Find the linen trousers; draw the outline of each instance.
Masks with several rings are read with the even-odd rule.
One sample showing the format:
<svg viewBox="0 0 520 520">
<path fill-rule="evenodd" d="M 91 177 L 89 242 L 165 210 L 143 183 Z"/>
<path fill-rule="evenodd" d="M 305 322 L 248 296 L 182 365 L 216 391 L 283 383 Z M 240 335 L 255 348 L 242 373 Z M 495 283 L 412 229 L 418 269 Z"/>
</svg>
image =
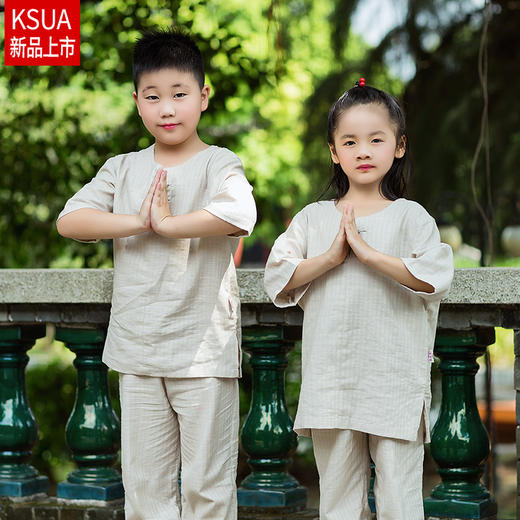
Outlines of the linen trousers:
<svg viewBox="0 0 520 520">
<path fill-rule="evenodd" d="M 311 429 L 316 462 L 320 478 L 320 520 L 371 520 L 372 517 L 368 503 L 368 495 L 370 476 L 370 456 L 375 464 L 374 494 L 376 507 L 376 516 L 378 520 L 424 520 L 422 488 L 423 461 L 424 459 L 423 426 L 420 427 L 416 441 L 408 441 L 377 436 L 353 430 L 329 429 Z"/>
<path fill-rule="evenodd" d="M 125 489 L 125 520 L 237 520 L 236 484 L 236 475 L 238 452 L 238 380 L 233 378 L 166 378 L 120 374 L 121 426 L 121 451 L 123 484 Z M 181 494 L 178 485 L 179 468 L 181 472 Z"/>
</svg>

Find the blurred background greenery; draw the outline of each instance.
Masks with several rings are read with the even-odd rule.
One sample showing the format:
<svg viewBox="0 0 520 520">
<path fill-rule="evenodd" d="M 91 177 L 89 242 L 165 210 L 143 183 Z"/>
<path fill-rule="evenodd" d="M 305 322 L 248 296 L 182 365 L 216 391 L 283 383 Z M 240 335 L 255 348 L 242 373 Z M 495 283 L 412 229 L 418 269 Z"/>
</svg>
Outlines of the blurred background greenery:
<svg viewBox="0 0 520 520">
<path fill-rule="evenodd" d="M 3 67 L 0 79 L 0 237 L 0 267 L 106 267 L 111 265 L 111 244 L 86 245 L 59 238 L 53 222 L 67 199 L 90 179 L 108 157 L 147 146 L 152 142 L 137 116 L 132 98 L 131 67 L 132 44 L 143 29 L 184 26 L 198 42 L 205 57 L 208 81 L 212 87 L 211 107 L 201 120 L 200 133 L 207 142 L 229 147 L 242 158 L 258 204 L 260 219 L 253 236 L 246 241 L 246 253 L 260 243 L 268 247 L 294 213 L 319 195 L 327 183 L 330 164 L 326 142 L 326 114 L 332 102 L 361 76 L 401 98 L 406 108 L 416 172 L 409 196 L 418 200 L 436 217 L 439 224 L 456 224 L 465 243 L 482 250 L 486 245 L 484 227 L 470 188 L 471 163 L 479 137 L 483 100 L 476 64 L 485 16 L 485 0 L 400 0 L 396 2 L 365 0 L 266 0 L 251 2 L 236 0 L 81 0 L 81 67 Z M 520 112 L 514 109 L 520 81 L 514 52 L 519 42 L 520 8 L 518 2 L 498 0 L 489 4 L 490 17 L 487 32 L 489 116 L 489 157 L 482 151 L 476 169 L 476 192 L 498 238 L 504 227 L 519 224 L 518 188 L 520 149 Z M 489 191 L 485 165 L 490 164 Z"/>
<path fill-rule="evenodd" d="M 477 267 L 488 257 L 479 253 L 489 251 L 489 240 L 471 188 L 471 167 L 480 133 L 483 99 L 477 64 L 483 29 L 487 29 L 487 92 L 489 96 L 488 153 L 485 145 L 476 162 L 475 195 L 492 225 L 497 265 L 519 266 L 520 252 L 508 257 L 499 240 L 504 228 L 519 226 L 520 112 L 517 108 L 520 77 L 515 49 L 519 49 L 520 2 L 511 0 L 394 0 L 255 0 L 81 0 L 81 67 L 3 67 L 0 77 L 0 267 L 111 267 L 111 243 L 83 244 L 59 238 L 53 222 L 67 199 L 93 176 L 108 157 L 148 146 L 152 142 L 138 118 L 132 98 L 131 63 L 132 44 L 143 29 L 183 26 L 195 37 L 205 57 L 207 81 L 212 87 L 210 108 L 202 117 L 199 134 L 209 143 L 229 147 L 241 157 L 258 203 L 259 221 L 252 237 L 246 240 L 245 260 L 261 262 L 270 245 L 296 211 L 317 198 L 327 184 L 330 168 L 326 135 L 326 116 L 331 103 L 362 75 L 372 85 L 389 91 L 401 99 L 406 110 L 416 172 L 408 194 L 426 207 L 441 226 L 456 226 L 462 246 L 457 256 L 457 267 Z M 27 380 L 29 397 L 42 432 L 33 457 L 34 465 L 57 481 L 63 480 L 72 466 L 64 438 L 64 424 L 74 401 L 75 376 L 68 350 L 52 340 L 52 332 L 32 350 Z M 293 417 L 299 389 L 299 347 L 291 353 L 286 390 Z M 249 404 L 250 374 L 246 366 L 241 392 L 241 411 L 244 416 Z M 509 337 L 499 333 L 499 346 L 491 352 L 503 352 L 509 364 L 512 350 Z M 296 464 L 312 463 L 312 454 L 304 440 Z M 113 397 L 117 391 L 116 375 L 110 374 Z"/>
</svg>

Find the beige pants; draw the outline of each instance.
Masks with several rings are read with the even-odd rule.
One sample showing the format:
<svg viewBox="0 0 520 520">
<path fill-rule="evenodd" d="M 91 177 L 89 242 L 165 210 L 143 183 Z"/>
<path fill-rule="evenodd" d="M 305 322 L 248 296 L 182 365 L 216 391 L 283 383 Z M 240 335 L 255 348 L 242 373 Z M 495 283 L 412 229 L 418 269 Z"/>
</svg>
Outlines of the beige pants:
<svg viewBox="0 0 520 520">
<path fill-rule="evenodd" d="M 371 520 L 371 515 L 367 499 L 370 476 L 370 455 L 374 461 L 376 474 L 374 492 L 378 520 L 424 520 L 422 489 L 422 478 L 424 450 L 423 445 L 423 433 L 421 427 L 416 441 L 406 441 L 370 435 L 358 431 L 334 429 L 312 429 L 312 436 L 317 467 L 320 477 L 320 520 Z"/>
<path fill-rule="evenodd" d="M 235 520 L 237 516 L 236 487 L 235 483 L 238 451 L 238 383 L 237 379 L 215 378 L 194 378 L 180 379 L 152 377 L 120 374 L 121 423 L 122 439 L 122 473 L 125 490 L 125 520 Z M 179 495 L 178 474 L 181 463 L 182 499 Z"/>
</svg>

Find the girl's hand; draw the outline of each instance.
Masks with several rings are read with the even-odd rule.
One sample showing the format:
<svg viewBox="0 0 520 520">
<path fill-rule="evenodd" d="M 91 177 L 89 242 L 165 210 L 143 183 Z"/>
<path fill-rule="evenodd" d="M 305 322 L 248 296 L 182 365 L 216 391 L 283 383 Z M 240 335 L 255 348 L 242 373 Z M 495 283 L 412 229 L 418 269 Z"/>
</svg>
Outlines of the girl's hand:
<svg viewBox="0 0 520 520">
<path fill-rule="evenodd" d="M 165 170 L 161 170 L 159 179 L 158 179 L 153 196 L 150 213 L 151 221 L 151 226 L 153 230 L 160 234 L 160 225 L 165 219 L 172 216 L 169 204 L 166 183 L 167 172 Z"/>
<path fill-rule="evenodd" d="M 159 169 L 156 173 L 145 198 L 142 204 L 139 212 L 137 216 L 140 224 L 144 229 L 149 230 L 151 229 L 151 209 L 153 197 L 155 190 L 161 174 L 163 170 Z"/>
<path fill-rule="evenodd" d="M 370 256 L 374 251 L 362 238 L 359 234 L 355 221 L 354 208 L 350 203 L 347 203 L 345 207 L 345 232 L 346 238 L 351 249 L 356 256 L 361 262 L 366 264 Z"/>
<path fill-rule="evenodd" d="M 348 243 L 345 231 L 345 227 L 347 219 L 347 215 L 344 210 L 340 225 L 339 230 L 334 240 L 326 254 L 331 265 L 334 266 L 341 264 L 346 258 L 349 252 L 350 248 Z"/>
</svg>

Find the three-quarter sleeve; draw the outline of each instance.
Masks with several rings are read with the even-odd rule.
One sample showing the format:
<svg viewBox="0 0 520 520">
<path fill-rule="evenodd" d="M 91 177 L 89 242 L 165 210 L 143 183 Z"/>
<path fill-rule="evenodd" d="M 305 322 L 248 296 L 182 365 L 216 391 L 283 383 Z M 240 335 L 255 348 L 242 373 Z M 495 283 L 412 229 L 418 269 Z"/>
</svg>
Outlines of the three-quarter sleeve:
<svg viewBox="0 0 520 520">
<path fill-rule="evenodd" d="M 256 222 L 256 207 L 252 192 L 252 187 L 247 180 L 240 159 L 233 153 L 227 150 L 225 154 L 220 154 L 212 166 L 211 183 L 213 187 L 209 190 L 213 192 L 210 201 L 203 209 L 215 216 L 243 230 L 232 236 L 250 236 Z"/>
<path fill-rule="evenodd" d="M 79 209 L 86 208 L 96 209 L 112 213 L 115 187 L 115 170 L 114 157 L 105 162 L 94 178 L 80 189 L 75 195 L 68 200 L 64 208 L 59 215 L 58 219 L 71 212 Z"/>
<path fill-rule="evenodd" d="M 310 284 L 309 283 L 286 292 L 282 292 L 298 266 L 303 260 L 307 258 L 307 218 L 303 211 L 296 214 L 287 230 L 281 235 L 275 241 L 267 261 L 264 277 L 264 284 L 267 293 L 277 307 L 284 307 L 296 305 L 306 292 Z"/>
<path fill-rule="evenodd" d="M 411 252 L 409 256 L 401 258 L 406 267 L 414 277 L 430 284 L 434 289 L 434 293 L 428 293 L 406 288 L 411 291 L 418 294 L 426 300 L 439 300 L 446 296 L 450 288 L 454 273 L 453 253 L 450 246 L 440 242 L 440 236 L 435 222 L 433 218 L 429 217 L 419 228 L 416 227 L 413 233 Z"/>
<path fill-rule="evenodd" d="M 65 206 L 58 216 L 57 220 L 70 213 L 77 210 L 87 208 L 109 212 L 113 212 L 113 204 L 115 188 L 115 170 L 114 157 L 105 162 L 94 178 L 84 186 L 66 202 Z M 75 239 L 81 242 L 98 242 L 98 239 L 88 240 L 83 240 Z"/>
</svg>

